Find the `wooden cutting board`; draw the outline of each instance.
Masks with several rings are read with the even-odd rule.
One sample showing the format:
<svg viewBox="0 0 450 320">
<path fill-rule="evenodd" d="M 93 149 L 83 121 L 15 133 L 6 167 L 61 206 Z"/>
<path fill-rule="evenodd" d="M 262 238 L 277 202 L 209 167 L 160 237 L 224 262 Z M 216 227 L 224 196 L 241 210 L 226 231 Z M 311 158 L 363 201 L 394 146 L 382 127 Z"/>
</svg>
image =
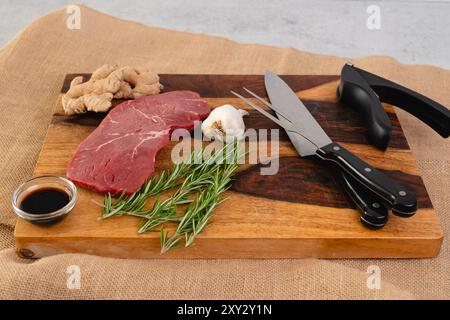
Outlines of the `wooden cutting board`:
<svg viewBox="0 0 450 320">
<path fill-rule="evenodd" d="M 280 136 L 280 169 L 277 175 L 261 176 L 259 165 L 243 165 L 229 194 L 230 198 L 217 209 L 211 223 L 197 239 L 193 247 L 180 249 L 161 255 L 159 248 L 159 233 L 137 235 L 138 220 L 132 217 L 121 217 L 100 221 L 101 208 L 93 202 L 102 202 L 102 196 L 79 187 L 79 201 L 70 215 L 60 223 L 49 227 L 36 226 L 18 218 L 15 233 L 17 252 L 23 256 L 36 258 L 61 253 L 82 253 L 125 258 L 294 258 L 309 257 L 332 258 L 400 258 L 433 257 L 438 255 L 443 237 L 440 225 L 394 110 L 391 106 L 385 106 L 393 125 L 393 135 L 390 148 L 384 153 L 367 144 L 364 125 L 356 113 L 335 100 L 339 76 L 318 76 L 290 75 L 282 77 L 296 92 L 333 140 L 337 141 L 369 163 L 412 189 L 418 196 L 420 208 L 415 216 L 407 219 L 391 215 L 387 224 L 383 229 L 375 231 L 367 229 L 360 224 L 358 212 L 347 199 L 332 170 L 313 160 L 299 158 L 283 130 Z M 259 75 L 162 75 L 161 79 L 166 91 L 183 89 L 197 91 L 214 107 L 228 103 L 250 111 L 250 116 L 245 119 L 247 128 L 277 128 L 277 126 L 232 96 L 230 90 L 239 90 L 243 85 L 260 95 L 265 96 L 263 77 Z M 63 114 L 60 95 L 35 170 L 34 175 L 65 175 L 67 164 L 79 143 L 88 136 L 101 121 L 102 115 L 90 114 L 68 117 Z M 157 171 L 171 166 L 169 145 L 157 156 Z M 65 92 L 75 75 L 67 75 L 61 92 Z"/>
</svg>

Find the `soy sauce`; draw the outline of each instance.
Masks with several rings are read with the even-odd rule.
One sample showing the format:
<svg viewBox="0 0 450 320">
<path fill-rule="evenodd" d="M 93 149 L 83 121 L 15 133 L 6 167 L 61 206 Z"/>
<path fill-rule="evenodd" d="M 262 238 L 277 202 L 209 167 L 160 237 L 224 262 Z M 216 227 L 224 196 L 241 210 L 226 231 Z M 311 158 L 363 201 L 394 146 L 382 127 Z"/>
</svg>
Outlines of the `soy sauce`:
<svg viewBox="0 0 450 320">
<path fill-rule="evenodd" d="M 20 204 L 20 209 L 28 213 L 33 214 L 44 214 L 54 212 L 62 208 L 67 205 L 70 201 L 70 197 L 63 189 L 49 187 L 38 189 L 30 193 L 24 198 Z"/>
</svg>

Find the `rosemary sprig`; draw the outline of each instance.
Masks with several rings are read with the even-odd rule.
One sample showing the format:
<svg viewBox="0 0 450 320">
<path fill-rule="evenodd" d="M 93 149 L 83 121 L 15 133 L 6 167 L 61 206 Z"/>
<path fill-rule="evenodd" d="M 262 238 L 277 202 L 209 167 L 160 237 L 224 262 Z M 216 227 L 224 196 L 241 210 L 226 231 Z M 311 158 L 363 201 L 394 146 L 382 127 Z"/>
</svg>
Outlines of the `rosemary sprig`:
<svg viewBox="0 0 450 320">
<path fill-rule="evenodd" d="M 181 186 L 170 198 L 163 201 L 157 200 L 151 210 L 141 215 L 144 219 L 141 223 L 138 233 L 152 232 L 157 226 L 170 220 L 174 220 L 177 215 L 176 210 L 178 204 L 185 204 L 191 202 L 187 197 L 191 194 L 199 192 L 204 188 L 215 188 L 219 193 L 229 181 L 222 182 L 222 185 L 216 185 L 221 173 L 231 175 L 230 168 L 234 171 L 237 167 L 237 163 L 239 158 L 239 151 L 237 143 L 233 145 L 226 145 L 212 155 L 201 164 L 194 167 Z M 203 201 L 203 199 L 198 200 Z"/>
<path fill-rule="evenodd" d="M 185 247 L 190 247 L 193 243 L 195 239 L 207 225 L 212 215 L 215 208 L 226 199 L 222 197 L 222 193 L 228 189 L 233 176 L 238 166 L 238 161 L 240 156 L 238 146 L 235 144 L 232 149 L 233 153 L 233 157 L 227 164 L 216 166 L 209 172 L 209 180 L 210 184 L 200 192 L 196 198 L 186 209 L 183 216 L 176 229 L 173 235 L 169 237 L 162 226 L 161 232 L 165 233 L 161 243 L 161 253 L 164 253 L 176 247 L 184 237 L 185 241 Z"/>
<path fill-rule="evenodd" d="M 191 246 L 196 238 L 208 223 L 214 210 L 224 199 L 221 194 L 229 188 L 232 177 L 237 169 L 240 158 L 243 154 L 237 142 L 231 145 L 226 145 L 205 160 L 204 150 L 192 153 L 187 163 L 181 163 L 176 165 L 170 170 L 162 172 L 159 177 L 149 179 L 139 191 L 127 197 L 122 194 L 115 202 L 110 194 L 106 195 L 104 201 L 104 211 L 101 218 L 105 219 L 114 216 L 128 215 L 142 218 L 138 233 L 154 232 L 159 225 L 160 227 L 161 252 L 163 253 L 178 246 L 184 238 L 186 247 Z M 144 209 L 148 197 L 160 195 L 164 191 L 178 187 L 171 197 L 163 200 L 157 199 L 150 210 Z M 177 227 L 172 235 L 164 229 L 165 223 L 176 223 Z M 178 206 L 188 204 L 182 216 L 177 213 Z M 204 159 L 200 164 L 193 164 L 198 159 Z"/>
<path fill-rule="evenodd" d="M 175 164 L 173 168 L 161 172 L 159 176 L 154 178 L 148 179 L 138 191 L 127 197 L 126 197 L 124 191 L 117 200 L 113 200 L 112 195 L 109 193 L 104 196 L 104 210 L 101 218 L 104 219 L 114 216 L 120 216 L 124 214 L 132 213 L 135 215 L 141 213 L 144 208 L 146 202 L 149 197 L 159 195 L 166 191 L 174 188 L 182 183 L 182 179 L 189 173 L 192 161 L 196 155 L 194 151 L 188 161 Z"/>
<path fill-rule="evenodd" d="M 187 208 L 173 235 L 168 237 L 167 232 L 162 242 L 161 252 L 164 253 L 175 247 L 185 237 L 185 246 L 188 247 L 192 245 L 195 239 L 207 225 L 215 208 L 226 199 L 222 197 L 222 193 L 226 191 L 230 186 L 231 178 L 237 166 L 229 166 L 224 169 L 222 168 L 216 168 L 212 178 L 211 185 L 201 191 L 196 198 Z M 164 228 L 160 230 L 164 233 Z"/>
<path fill-rule="evenodd" d="M 169 198 L 162 201 L 156 200 L 152 208 L 148 211 L 141 214 L 143 220 L 138 231 L 140 233 L 151 232 L 157 226 L 162 223 L 175 219 L 176 215 L 176 210 L 178 205 L 186 204 L 192 202 L 188 197 L 191 194 L 199 190 L 210 183 L 209 173 L 202 170 L 193 170 L 187 177 L 176 192 Z"/>
</svg>

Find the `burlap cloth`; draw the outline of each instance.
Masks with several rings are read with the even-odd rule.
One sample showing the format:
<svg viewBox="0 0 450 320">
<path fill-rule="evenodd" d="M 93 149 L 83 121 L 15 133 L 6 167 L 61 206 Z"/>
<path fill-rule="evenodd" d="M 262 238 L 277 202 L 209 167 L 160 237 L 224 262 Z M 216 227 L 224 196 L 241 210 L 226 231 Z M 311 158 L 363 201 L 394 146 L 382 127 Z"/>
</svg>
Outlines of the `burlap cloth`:
<svg viewBox="0 0 450 320">
<path fill-rule="evenodd" d="M 60 255 L 33 261 L 18 258 L 14 252 L 13 229 L 15 218 L 10 206 L 10 197 L 17 184 L 31 176 L 64 75 L 71 72 L 88 72 L 105 63 L 114 63 L 134 65 L 146 64 L 159 73 L 205 73 L 262 74 L 266 68 L 285 74 L 338 74 L 344 62 L 349 59 L 307 53 L 288 48 L 277 48 L 259 45 L 242 44 L 215 37 L 152 28 L 104 15 L 86 7 L 81 8 L 81 30 L 70 30 L 66 28 L 67 13 L 62 10 L 51 13 L 35 21 L 0 50 L 0 126 L 1 130 L 0 151 L 0 298 L 146 298 L 157 299 L 180 298 L 327 298 L 450 298 L 450 253 L 448 248 L 450 200 L 450 141 L 442 139 L 429 128 L 408 114 L 399 112 L 402 124 L 433 202 L 442 222 L 446 237 L 439 258 L 420 260 L 225 260 L 123 260 L 84 255 Z M 405 66 L 388 57 L 371 57 L 353 61 L 359 66 L 392 79 L 421 92 L 445 105 L 450 105 L 450 71 L 428 66 Z M 366 284 L 367 274 L 366 270 L 369 265 L 378 265 L 382 272 L 381 289 L 369 290 Z M 68 290 L 66 268 L 70 265 L 78 265 L 81 269 L 81 289 Z"/>
</svg>

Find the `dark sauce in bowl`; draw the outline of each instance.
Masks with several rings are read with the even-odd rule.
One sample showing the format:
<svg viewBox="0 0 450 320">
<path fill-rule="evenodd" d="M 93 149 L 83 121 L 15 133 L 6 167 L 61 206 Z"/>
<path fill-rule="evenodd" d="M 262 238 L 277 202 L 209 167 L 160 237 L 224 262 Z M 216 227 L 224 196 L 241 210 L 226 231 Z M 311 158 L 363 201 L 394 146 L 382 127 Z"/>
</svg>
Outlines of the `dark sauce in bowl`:
<svg viewBox="0 0 450 320">
<path fill-rule="evenodd" d="M 70 201 L 70 196 L 63 190 L 58 188 L 50 187 L 44 187 L 33 191 L 28 194 L 24 198 L 20 203 L 20 209 L 27 213 L 32 214 L 45 214 L 54 212 L 59 210 L 65 207 Z"/>
<path fill-rule="evenodd" d="M 51 225 L 64 219 L 73 209 L 77 203 L 78 195 L 77 189 L 74 183 L 64 177 L 58 176 L 45 175 L 32 178 L 20 184 L 14 192 L 12 196 L 11 202 L 13 209 L 17 216 L 31 223 L 41 225 Z"/>
</svg>

